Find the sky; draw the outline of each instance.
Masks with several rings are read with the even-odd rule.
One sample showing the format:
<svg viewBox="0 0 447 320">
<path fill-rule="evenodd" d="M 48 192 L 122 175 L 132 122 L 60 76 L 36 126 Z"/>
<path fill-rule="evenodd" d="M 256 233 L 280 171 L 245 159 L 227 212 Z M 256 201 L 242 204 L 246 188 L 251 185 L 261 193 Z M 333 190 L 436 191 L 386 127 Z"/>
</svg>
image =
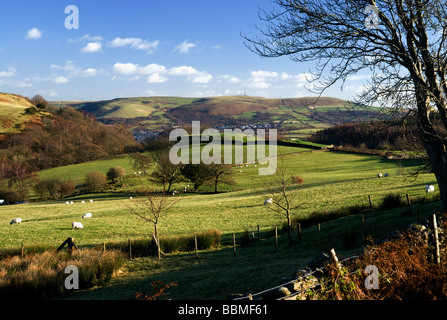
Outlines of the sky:
<svg viewBox="0 0 447 320">
<path fill-rule="evenodd" d="M 269 0 L 109 0 L 105 1 L 91 0 L 80 1 L 48 0 L 41 1 L 18 0 L 1 2 L 0 15 L 0 91 L 31 97 L 38 93 L 48 100 L 103 100 L 126 97 L 159 96 L 203 97 L 229 95 L 245 95 L 269 98 L 287 98 L 316 96 L 307 89 L 313 85 L 308 82 L 312 66 L 292 61 L 288 57 L 272 58 L 263 58 L 250 51 L 244 44 L 242 34 L 252 38 L 261 35 L 257 27 L 263 25 L 258 15 L 260 8 L 267 10 L 276 6 Z M 363 85 L 356 77 L 348 80 L 343 89 L 338 85 L 326 91 L 324 95 L 352 100 Z"/>
</svg>

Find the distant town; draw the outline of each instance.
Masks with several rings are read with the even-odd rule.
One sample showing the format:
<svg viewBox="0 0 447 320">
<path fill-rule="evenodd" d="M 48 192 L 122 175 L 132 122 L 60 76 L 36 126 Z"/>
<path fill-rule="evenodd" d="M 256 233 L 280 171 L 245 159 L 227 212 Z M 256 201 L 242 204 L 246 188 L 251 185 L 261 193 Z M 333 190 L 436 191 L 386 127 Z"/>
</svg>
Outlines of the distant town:
<svg viewBox="0 0 447 320">
<path fill-rule="evenodd" d="M 216 129 L 221 132 L 226 129 L 239 129 L 243 130 L 250 129 L 263 129 L 278 128 L 282 126 L 282 122 L 276 122 L 274 123 L 252 124 L 243 125 L 239 126 L 233 125 L 222 125 L 214 127 Z M 140 142 L 150 139 L 148 140 L 158 137 L 161 131 L 157 131 L 146 129 L 138 129 L 132 131 L 134 137 L 136 141 Z M 180 127 L 178 126 L 172 126 L 173 129 Z"/>
</svg>

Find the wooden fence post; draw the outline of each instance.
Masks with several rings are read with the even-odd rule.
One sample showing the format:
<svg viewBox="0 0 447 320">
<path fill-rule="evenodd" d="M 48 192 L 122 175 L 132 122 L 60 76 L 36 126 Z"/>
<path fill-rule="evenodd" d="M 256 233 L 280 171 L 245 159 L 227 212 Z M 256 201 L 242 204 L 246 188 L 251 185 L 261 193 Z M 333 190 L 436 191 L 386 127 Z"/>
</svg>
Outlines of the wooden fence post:
<svg viewBox="0 0 447 320">
<path fill-rule="evenodd" d="M 412 209 L 410 199 L 408 194 L 406 194 L 407 204 L 409 208 L 409 212 L 410 214 L 412 213 Z"/>
<path fill-rule="evenodd" d="M 261 240 L 260 227 L 260 225 L 257 225 L 258 233 L 258 240 Z"/>
<path fill-rule="evenodd" d="M 23 259 L 24 255 L 24 245 L 22 241 L 21 246 L 21 259 Z"/>
<path fill-rule="evenodd" d="M 365 225 L 364 214 L 361 214 L 362 226 L 362 239 L 364 242 L 366 237 L 365 234 Z"/>
<path fill-rule="evenodd" d="M 278 251 L 278 239 L 277 226 L 275 226 L 275 249 L 277 253 Z"/>
<path fill-rule="evenodd" d="M 433 214 L 433 225 L 434 231 L 435 249 L 435 263 L 439 265 L 440 263 L 440 253 L 438 236 L 437 223 L 436 218 L 436 214 Z"/>
<path fill-rule="evenodd" d="M 131 243 L 131 239 L 128 239 L 129 253 L 129 259 L 132 260 L 132 252 Z"/>
<path fill-rule="evenodd" d="M 371 195 L 368 195 L 369 201 L 370 211 L 373 211 L 372 204 Z"/>
<path fill-rule="evenodd" d="M 301 225 L 302 224 L 298 223 L 298 239 L 300 245 L 301 243 Z"/>
<path fill-rule="evenodd" d="M 236 245 L 235 232 L 233 232 L 233 246 L 234 256 L 236 256 Z"/>
<path fill-rule="evenodd" d="M 341 265 L 337 257 L 334 249 L 332 248 L 330 251 L 332 258 L 336 264 L 337 267 L 340 271 L 341 269 Z"/>
<path fill-rule="evenodd" d="M 318 224 L 318 233 L 319 249 L 321 250 L 321 227 L 319 222 Z"/>
<path fill-rule="evenodd" d="M 198 259 L 198 249 L 197 240 L 197 236 L 195 233 L 194 237 L 195 245 L 195 254 Z"/>
</svg>

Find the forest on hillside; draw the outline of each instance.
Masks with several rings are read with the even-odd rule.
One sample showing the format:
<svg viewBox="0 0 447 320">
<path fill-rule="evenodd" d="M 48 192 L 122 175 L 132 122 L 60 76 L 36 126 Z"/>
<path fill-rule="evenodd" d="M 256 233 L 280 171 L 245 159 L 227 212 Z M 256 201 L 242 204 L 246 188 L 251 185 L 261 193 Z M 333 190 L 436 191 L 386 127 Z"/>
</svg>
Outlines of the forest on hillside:
<svg viewBox="0 0 447 320">
<path fill-rule="evenodd" d="M 135 140 L 132 134 L 125 127 L 118 125 L 107 125 L 97 122 L 91 114 L 80 112 L 70 107 L 65 107 L 58 110 L 41 114 L 35 110 L 31 120 L 24 124 L 24 128 L 18 133 L 1 135 L 0 146 L 0 181 L 3 186 L 1 190 L 11 192 L 16 189 L 21 200 L 27 197 L 28 184 L 35 176 L 35 172 L 39 170 L 79 163 L 108 157 L 138 150 L 140 146 Z"/>
<path fill-rule="evenodd" d="M 418 151 L 423 150 L 422 142 L 419 136 L 418 129 L 415 121 L 410 120 L 405 122 L 399 121 L 377 121 L 341 124 L 315 132 L 308 140 L 315 143 L 364 149 L 387 150 L 397 150 Z"/>
</svg>

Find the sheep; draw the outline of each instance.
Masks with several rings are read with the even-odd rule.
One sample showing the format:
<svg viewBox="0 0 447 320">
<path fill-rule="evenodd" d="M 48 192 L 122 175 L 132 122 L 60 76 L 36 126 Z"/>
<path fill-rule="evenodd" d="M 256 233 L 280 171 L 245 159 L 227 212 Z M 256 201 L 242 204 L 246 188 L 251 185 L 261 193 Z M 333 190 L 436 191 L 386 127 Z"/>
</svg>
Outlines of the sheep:
<svg viewBox="0 0 447 320">
<path fill-rule="evenodd" d="M 131 200 L 134 198 L 131 196 L 130 199 Z"/>
<path fill-rule="evenodd" d="M 73 201 L 70 201 L 70 204 L 73 204 Z"/>
<path fill-rule="evenodd" d="M 80 202 L 83 204 L 86 202 L 83 200 Z"/>
<path fill-rule="evenodd" d="M 386 173 L 385 172 L 384 177 L 388 177 L 388 173 Z"/>
<path fill-rule="evenodd" d="M 269 198 L 264 201 L 264 205 L 269 204 L 270 204 L 274 201 L 273 200 L 272 198 Z"/>
<path fill-rule="evenodd" d="M 424 188 L 426 189 L 426 193 L 434 192 L 434 186 L 432 185 L 428 185 Z"/>
<path fill-rule="evenodd" d="M 22 223 L 22 219 L 20 218 L 15 218 L 10 221 L 10 225 L 15 224 L 20 224 Z"/>
<path fill-rule="evenodd" d="M 83 225 L 79 222 L 72 222 L 72 229 L 83 229 Z"/>
<path fill-rule="evenodd" d="M 82 219 L 89 218 L 93 217 L 92 216 L 92 213 L 85 213 L 82 217 Z"/>
<path fill-rule="evenodd" d="M 69 204 L 71 204 L 67 201 L 64 203 Z"/>
<path fill-rule="evenodd" d="M 382 173 L 379 173 L 378 176 L 378 178 L 381 178 L 383 176 Z"/>
<path fill-rule="evenodd" d="M 91 198 L 90 200 L 91 204 L 93 201 Z"/>
</svg>

